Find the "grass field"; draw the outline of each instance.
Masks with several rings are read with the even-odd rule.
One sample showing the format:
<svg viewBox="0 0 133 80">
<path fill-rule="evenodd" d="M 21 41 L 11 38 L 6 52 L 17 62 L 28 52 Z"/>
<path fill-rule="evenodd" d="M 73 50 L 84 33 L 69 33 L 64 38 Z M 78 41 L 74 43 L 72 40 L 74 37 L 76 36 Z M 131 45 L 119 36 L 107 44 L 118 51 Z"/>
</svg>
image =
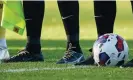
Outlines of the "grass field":
<svg viewBox="0 0 133 80">
<path fill-rule="evenodd" d="M 56 2 L 46 2 L 46 11 L 42 32 L 42 42 L 41 40 L 42 46 L 42 53 L 43 51 L 45 57 L 45 61 L 43 62 L 37 62 L 17 63 L 7 63 L 9 64 L 4 63 L 0 64 L 0 80 L 133 80 L 133 68 L 129 68 L 123 69 L 125 68 L 111 67 L 98 67 L 94 66 L 80 67 L 76 67 L 70 64 L 58 65 L 56 63 L 63 55 L 66 45 L 66 39 L 65 34 L 62 23 L 61 18 L 59 14 L 58 8 L 56 4 Z M 88 49 L 92 47 L 93 43 L 97 37 L 96 30 L 96 28 L 93 15 L 93 3 L 92 1 L 89 1 L 85 2 L 80 2 L 80 43 L 85 56 L 86 58 L 89 54 Z M 133 56 L 133 16 L 132 14 L 130 2 L 117 2 L 117 10 L 118 10 L 115 24 L 114 33 L 121 35 L 127 42 L 129 46 L 129 61 Z M 12 32 L 8 30 L 7 31 L 7 37 L 6 35 L 8 47 L 10 54 L 11 55 L 15 55 L 18 50 L 23 49 L 26 43 L 26 37 L 25 35 L 21 36 Z"/>
</svg>

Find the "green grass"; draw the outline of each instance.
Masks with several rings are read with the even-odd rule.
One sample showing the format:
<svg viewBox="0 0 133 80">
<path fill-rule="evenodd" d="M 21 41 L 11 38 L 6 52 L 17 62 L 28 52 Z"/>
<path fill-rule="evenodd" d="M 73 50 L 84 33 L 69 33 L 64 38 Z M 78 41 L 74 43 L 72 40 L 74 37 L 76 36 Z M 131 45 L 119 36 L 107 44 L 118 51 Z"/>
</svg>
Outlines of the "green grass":
<svg viewBox="0 0 133 80">
<path fill-rule="evenodd" d="M 0 64 L 0 80 L 133 80 L 133 68 L 129 68 L 123 69 L 116 67 L 98 67 L 94 66 L 82 67 L 74 67 L 73 65 L 69 64 L 59 65 L 55 64 L 63 55 L 66 45 L 66 39 L 65 34 L 61 20 L 56 2 L 46 2 L 46 11 L 42 32 L 41 42 L 42 47 L 42 51 L 45 57 L 45 61 L 43 62 L 37 62 L 17 63 L 6 63 Z M 92 0 L 87 2 L 80 2 L 80 30 L 80 43 L 85 56 L 86 58 L 89 54 L 88 49 L 92 47 L 93 43 L 97 37 L 96 31 L 96 27 L 93 16 L 93 4 Z M 133 31 L 133 16 L 131 12 L 131 7 L 129 2 L 117 2 L 118 6 L 117 5 L 118 11 L 114 29 L 114 33 L 116 33 L 122 36 L 127 42 L 129 46 L 129 59 L 133 58 L 133 35 L 132 37 Z M 26 37 L 24 33 L 23 37 L 8 30 L 7 31 L 7 35 L 6 35 L 8 47 L 11 56 L 16 54 L 18 50 L 23 49 L 26 43 Z M 19 70 L 18 71 L 18 72 L 15 71 Z"/>
</svg>

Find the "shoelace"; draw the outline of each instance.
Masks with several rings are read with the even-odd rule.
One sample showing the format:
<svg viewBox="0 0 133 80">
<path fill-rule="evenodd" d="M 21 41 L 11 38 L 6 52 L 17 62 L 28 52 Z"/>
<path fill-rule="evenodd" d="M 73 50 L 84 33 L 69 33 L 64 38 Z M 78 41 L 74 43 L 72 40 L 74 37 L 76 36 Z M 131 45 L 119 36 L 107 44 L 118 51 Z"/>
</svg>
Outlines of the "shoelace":
<svg viewBox="0 0 133 80">
<path fill-rule="evenodd" d="M 69 59 L 74 55 L 72 54 L 76 52 L 72 50 L 72 48 L 76 48 L 77 47 L 72 47 L 72 44 L 70 42 L 68 50 L 65 52 L 65 56 L 62 58 L 67 59 Z"/>
<path fill-rule="evenodd" d="M 29 52 L 28 51 L 24 49 L 25 50 L 18 51 L 18 54 L 15 56 L 12 57 L 20 56 L 23 56 L 29 54 Z"/>
<path fill-rule="evenodd" d="M 65 52 L 65 56 L 62 58 L 68 59 L 72 57 L 74 55 L 72 54 L 76 52 L 75 51 L 69 50 Z"/>
</svg>

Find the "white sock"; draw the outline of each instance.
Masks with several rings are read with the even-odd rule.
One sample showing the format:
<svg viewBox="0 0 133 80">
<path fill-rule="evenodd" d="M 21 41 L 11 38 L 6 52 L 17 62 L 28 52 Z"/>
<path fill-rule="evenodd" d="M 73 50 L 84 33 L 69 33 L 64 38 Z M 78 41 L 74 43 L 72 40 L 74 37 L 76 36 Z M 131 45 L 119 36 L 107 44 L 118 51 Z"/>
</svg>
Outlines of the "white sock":
<svg viewBox="0 0 133 80">
<path fill-rule="evenodd" d="M 6 39 L 4 38 L 2 39 L 0 39 L 0 47 L 3 47 L 7 48 Z"/>
<path fill-rule="evenodd" d="M 0 39 L 0 47 L 3 48 L 0 50 L 0 61 L 1 59 L 8 59 L 10 57 L 8 50 L 7 49 L 6 39 L 4 38 L 3 39 Z M 6 49 L 5 51 L 4 49 Z M 3 49 L 3 50 L 2 50 Z"/>
</svg>

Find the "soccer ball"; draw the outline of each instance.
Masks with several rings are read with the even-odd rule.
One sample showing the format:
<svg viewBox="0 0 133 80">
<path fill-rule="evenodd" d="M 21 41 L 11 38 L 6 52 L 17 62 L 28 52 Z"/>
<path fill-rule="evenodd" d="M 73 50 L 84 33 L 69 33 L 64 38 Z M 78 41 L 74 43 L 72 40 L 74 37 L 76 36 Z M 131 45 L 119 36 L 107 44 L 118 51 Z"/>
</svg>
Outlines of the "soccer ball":
<svg viewBox="0 0 133 80">
<path fill-rule="evenodd" d="M 120 36 L 116 34 L 110 33 L 106 33 L 108 34 L 105 34 L 99 37 L 95 42 L 93 46 L 93 53 L 94 59 L 96 64 L 100 66 L 119 66 L 123 64 L 124 64 L 124 63 L 128 58 L 128 46 L 125 40 Z"/>
</svg>

